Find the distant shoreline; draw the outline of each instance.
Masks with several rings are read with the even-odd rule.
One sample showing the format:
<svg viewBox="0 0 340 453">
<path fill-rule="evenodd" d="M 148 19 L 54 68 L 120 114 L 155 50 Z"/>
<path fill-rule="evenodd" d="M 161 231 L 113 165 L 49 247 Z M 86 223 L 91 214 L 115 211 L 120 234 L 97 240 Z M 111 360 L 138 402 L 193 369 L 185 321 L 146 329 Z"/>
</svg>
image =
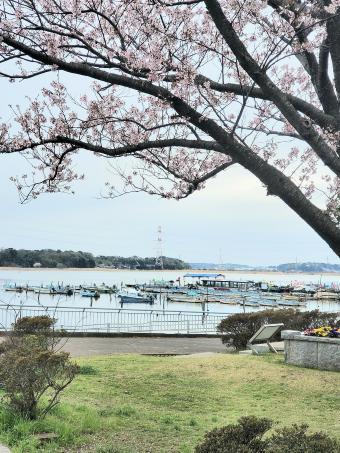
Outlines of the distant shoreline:
<svg viewBox="0 0 340 453">
<path fill-rule="evenodd" d="M 0 271 L 30 271 L 34 272 L 45 271 L 54 271 L 58 272 L 63 271 L 75 271 L 84 272 L 88 271 L 105 272 L 143 272 L 147 273 L 154 272 L 176 272 L 199 273 L 221 273 L 228 274 L 232 273 L 243 274 L 268 275 L 269 274 L 274 276 L 287 275 L 310 275 L 312 276 L 319 275 L 340 276 L 340 272 L 309 272 L 289 271 L 285 272 L 281 271 L 271 271 L 249 270 L 227 270 L 205 269 L 166 269 L 162 270 L 158 269 L 122 269 L 100 268 L 50 268 L 42 267 L 38 268 L 28 267 L 0 267 Z"/>
</svg>

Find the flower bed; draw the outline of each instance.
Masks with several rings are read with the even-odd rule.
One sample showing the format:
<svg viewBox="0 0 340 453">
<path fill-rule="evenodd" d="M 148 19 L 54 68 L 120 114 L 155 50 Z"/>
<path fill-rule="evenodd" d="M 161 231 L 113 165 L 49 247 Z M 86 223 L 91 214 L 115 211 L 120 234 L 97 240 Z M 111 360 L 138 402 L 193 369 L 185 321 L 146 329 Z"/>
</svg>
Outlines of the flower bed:
<svg viewBox="0 0 340 453">
<path fill-rule="evenodd" d="M 322 326 L 324 327 L 306 329 L 303 333 L 306 336 L 310 336 L 332 338 L 340 338 L 340 328 L 327 326 Z"/>
</svg>

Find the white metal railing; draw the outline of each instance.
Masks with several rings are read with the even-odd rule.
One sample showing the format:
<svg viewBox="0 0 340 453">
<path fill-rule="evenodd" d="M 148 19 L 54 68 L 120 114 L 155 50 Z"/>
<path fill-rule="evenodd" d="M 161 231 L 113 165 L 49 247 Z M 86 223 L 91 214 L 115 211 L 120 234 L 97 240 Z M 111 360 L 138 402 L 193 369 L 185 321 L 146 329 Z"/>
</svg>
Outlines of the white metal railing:
<svg viewBox="0 0 340 453">
<path fill-rule="evenodd" d="M 217 325 L 229 314 L 220 313 L 181 311 L 130 309 L 121 308 L 113 309 L 102 308 L 52 307 L 17 305 L 2 305 L 0 309 L 0 331 L 10 330 L 15 320 L 22 317 L 47 315 L 56 319 L 56 328 L 65 330 L 69 332 L 108 333 L 160 333 L 183 334 L 217 334 Z"/>
</svg>

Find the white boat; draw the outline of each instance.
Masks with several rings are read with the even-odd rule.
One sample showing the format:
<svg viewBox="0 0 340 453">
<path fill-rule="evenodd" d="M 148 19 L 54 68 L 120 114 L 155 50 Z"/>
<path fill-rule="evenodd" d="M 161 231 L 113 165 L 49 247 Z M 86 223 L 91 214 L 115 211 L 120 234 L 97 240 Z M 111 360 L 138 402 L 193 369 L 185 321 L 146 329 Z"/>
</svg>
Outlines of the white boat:
<svg viewBox="0 0 340 453">
<path fill-rule="evenodd" d="M 324 300 L 322 299 L 329 300 L 339 300 L 340 302 L 340 293 L 335 291 L 319 290 L 314 294 L 314 298 L 320 300 Z"/>
<path fill-rule="evenodd" d="M 206 299 L 198 297 L 189 296 L 181 295 L 175 295 L 173 296 L 167 296 L 167 300 L 170 302 L 174 302 L 191 303 L 201 303 L 199 304 L 206 302 Z M 208 302 L 210 302 L 209 299 Z"/>
<path fill-rule="evenodd" d="M 35 294 L 53 294 L 51 288 L 46 288 L 42 287 L 40 288 L 34 288 L 33 291 Z"/>
<path fill-rule="evenodd" d="M 23 291 L 23 287 L 17 286 L 6 286 L 4 287 L 5 291 L 10 292 L 21 292 Z"/>
</svg>

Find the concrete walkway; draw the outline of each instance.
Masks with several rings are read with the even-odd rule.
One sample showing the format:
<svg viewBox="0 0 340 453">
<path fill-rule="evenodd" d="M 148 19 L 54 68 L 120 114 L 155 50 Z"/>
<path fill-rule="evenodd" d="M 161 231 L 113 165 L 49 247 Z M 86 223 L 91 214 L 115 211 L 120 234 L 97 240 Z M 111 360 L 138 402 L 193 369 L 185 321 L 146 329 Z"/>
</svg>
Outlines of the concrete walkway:
<svg viewBox="0 0 340 453">
<path fill-rule="evenodd" d="M 0 453 L 11 453 L 9 449 L 6 447 L 2 445 L 0 445 Z"/>
<path fill-rule="evenodd" d="M 119 337 L 107 338 L 85 337 L 83 338 L 66 338 L 61 340 L 62 349 L 70 353 L 74 357 L 82 357 L 98 355 L 117 354 L 133 353 L 138 354 L 167 354 L 171 355 L 192 354 L 211 352 L 226 352 L 226 348 L 222 343 L 220 338 L 216 338 L 196 337 L 192 338 L 182 337 Z"/>
</svg>

